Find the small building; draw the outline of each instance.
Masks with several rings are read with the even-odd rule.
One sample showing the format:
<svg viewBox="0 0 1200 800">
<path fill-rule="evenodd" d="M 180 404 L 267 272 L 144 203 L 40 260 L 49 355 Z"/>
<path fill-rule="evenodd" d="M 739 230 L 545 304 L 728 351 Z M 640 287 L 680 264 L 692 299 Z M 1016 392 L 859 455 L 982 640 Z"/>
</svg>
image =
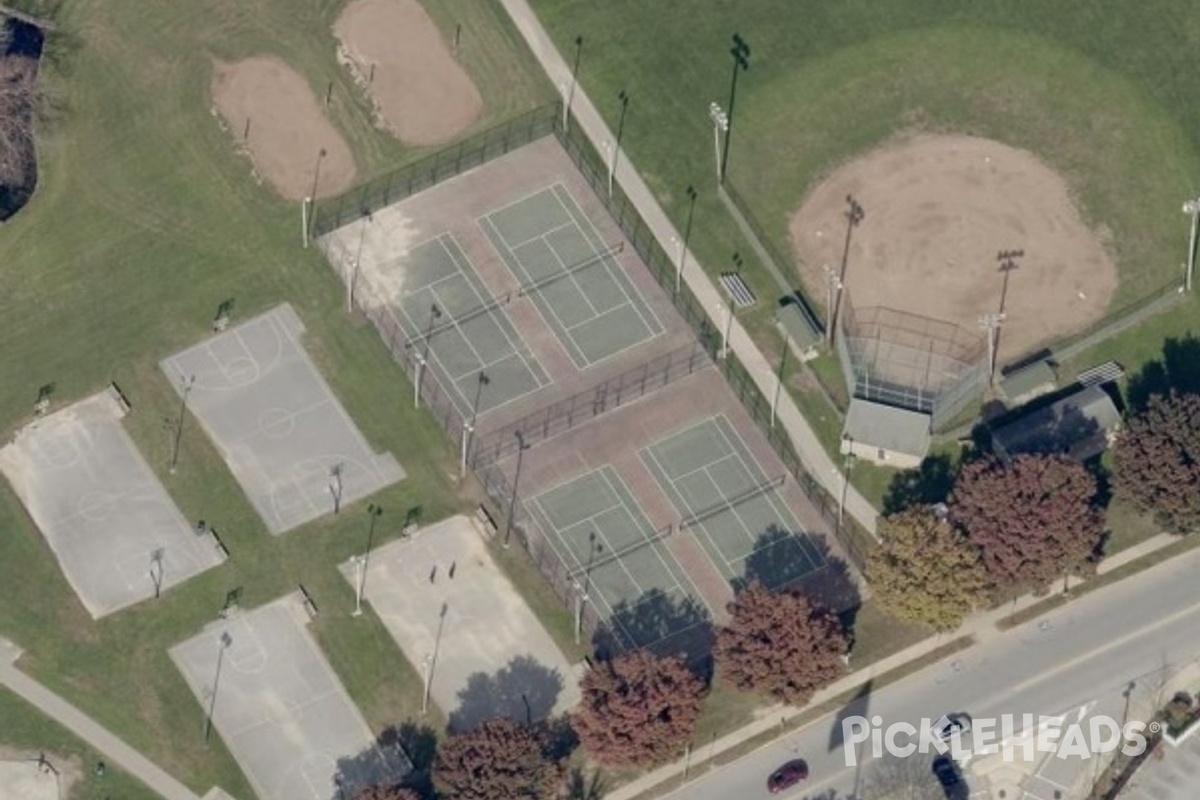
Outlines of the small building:
<svg viewBox="0 0 1200 800">
<path fill-rule="evenodd" d="M 841 452 L 881 465 L 899 468 L 914 468 L 919 466 L 927 454 L 931 443 L 931 418 L 929 414 L 895 407 L 862 399 L 852 399 L 847 413 L 843 435 Z"/>
<path fill-rule="evenodd" d="M 799 301 L 791 297 L 782 299 L 774 315 L 774 320 L 785 336 L 793 352 L 803 363 L 817 357 L 823 337 L 820 327 Z"/>
<path fill-rule="evenodd" d="M 1050 393 L 1057 388 L 1057 375 L 1048 360 L 1040 360 L 1009 373 L 1000 382 L 1000 389 L 1007 400 L 1015 406 L 1023 404 L 1037 397 Z"/>
<path fill-rule="evenodd" d="M 1101 386 L 1094 385 L 1083 388 L 1052 403 L 1029 413 L 992 431 L 992 443 L 997 454 L 1006 459 L 1020 453 L 1061 453 L 1078 460 L 1086 460 L 1102 453 L 1109 446 L 1120 427 L 1121 415 L 1112 399 Z"/>
</svg>

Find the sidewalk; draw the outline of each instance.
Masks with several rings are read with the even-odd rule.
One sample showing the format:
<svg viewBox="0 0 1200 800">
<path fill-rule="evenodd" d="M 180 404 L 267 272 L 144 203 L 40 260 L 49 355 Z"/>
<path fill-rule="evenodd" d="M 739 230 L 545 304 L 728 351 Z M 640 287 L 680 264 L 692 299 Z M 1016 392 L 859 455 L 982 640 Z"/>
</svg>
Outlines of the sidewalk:
<svg viewBox="0 0 1200 800">
<path fill-rule="evenodd" d="M 779 704 L 756 710 L 757 719 L 702 748 L 690 765 L 693 772 L 702 762 L 700 756 L 710 759 L 772 729 L 779 730 L 781 722 L 839 696 L 854 691 L 885 674 L 910 662 L 924 657 L 941 647 L 962 638 L 969 637 L 975 642 L 1001 634 L 996 624 L 1012 614 L 1043 602 L 1053 595 L 1026 595 L 1016 601 L 972 616 L 957 630 L 951 633 L 932 636 L 908 648 L 850 674 L 814 695 L 809 705 L 804 708 L 795 708 Z M 689 766 L 684 758 L 671 764 L 666 765 L 606 794 L 604 800 L 629 800 L 683 773 Z M 1177 537 L 1162 534 L 1103 561 L 1098 565 L 1097 574 L 1103 574 L 1149 554 L 1177 541 Z M 1082 579 L 1072 579 L 1069 588 L 1083 583 Z"/>
<path fill-rule="evenodd" d="M 0 684 L 5 686 L 95 748 L 110 761 L 135 777 L 167 800 L 201 800 L 185 786 L 74 706 L 16 668 L 14 663 L 21 651 L 12 643 L 0 637 Z"/>
<path fill-rule="evenodd" d="M 841 474 L 788 394 L 781 393 L 777 414 L 806 469 L 835 498 L 843 491 Z M 549 36 L 525 0 L 500 0 L 503 6 L 553 83 L 564 86 L 570 84 L 571 70 L 551 41 Z M 674 237 L 682 239 L 627 155 L 622 151 L 618 160 L 616 179 L 660 243 L 667 243 Z M 729 336 L 729 346 L 737 355 L 764 396 L 770 398 L 775 392 L 775 372 L 735 317 Z M 582 87 L 576 86 L 572 102 L 572 109 L 577 123 L 599 152 L 603 152 L 602 143 L 615 140 Z M 725 325 L 725 300 L 703 269 L 685 270 L 684 280 L 706 310 L 715 328 L 720 331 Z M 851 485 L 846 493 L 845 510 L 871 533 L 875 534 L 877 510 Z M 686 260 L 693 265 L 700 264 L 689 250 Z"/>
</svg>

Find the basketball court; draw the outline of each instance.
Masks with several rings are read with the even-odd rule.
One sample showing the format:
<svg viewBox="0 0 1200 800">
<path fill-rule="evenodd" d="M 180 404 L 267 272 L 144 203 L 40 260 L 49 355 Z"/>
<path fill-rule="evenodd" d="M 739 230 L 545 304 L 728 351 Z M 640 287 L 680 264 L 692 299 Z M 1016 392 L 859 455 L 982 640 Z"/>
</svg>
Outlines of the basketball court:
<svg viewBox="0 0 1200 800">
<path fill-rule="evenodd" d="M 482 710 L 524 721 L 529 715 L 536 719 L 571 709 L 579 700 L 576 672 L 526 603 L 491 559 L 486 543 L 470 519 L 457 515 L 372 552 L 367 563 L 363 595 L 415 668 L 428 671 L 431 698 L 453 722 L 469 728 L 482 720 Z M 353 587 L 359 579 L 358 563 L 343 564 L 342 572 Z M 480 686 L 491 689 L 489 702 L 480 703 L 473 690 Z M 514 663 L 534 663 L 520 670 L 511 669 Z M 495 685 L 508 667 L 503 687 Z"/>
<path fill-rule="evenodd" d="M 404 478 L 404 470 L 389 453 L 376 454 L 338 401 L 302 346 L 303 324 L 289 304 L 284 304 L 163 361 L 161 366 L 185 403 L 189 417 L 193 414 L 220 450 L 228 466 L 271 533 L 280 534 L 369 495 Z"/>
<path fill-rule="evenodd" d="M 197 737 L 221 735 L 261 800 L 334 800 L 340 793 L 353 798 L 358 787 L 398 780 L 411 769 L 406 757 L 394 750 L 377 750 L 375 759 L 357 758 L 375 745 L 375 738 L 307 629 L 308 616 L 298 592 L 251 611 L 239 611 L 206 627 L 200 634 L 170 649 L 170 655 L 199 702 L 194 719 L 180 720 L 183 725 L 194 724 Z M 339 761 L 355 758 L 354 764 L 371 763 L 350 775 L 340 771 Z"/>
<path fill-rule="evenodd" d="M 129 409 L 115 389 L 111 388 L 25 426 L 0 453 L 0 468 L 57 558 L 64 575 L 89 613 L 96 619 L 149 598 L 223 562 L 225 555 L 210 534 L 201 535 L 181 514 L 120 422 Z"/>
</svg>

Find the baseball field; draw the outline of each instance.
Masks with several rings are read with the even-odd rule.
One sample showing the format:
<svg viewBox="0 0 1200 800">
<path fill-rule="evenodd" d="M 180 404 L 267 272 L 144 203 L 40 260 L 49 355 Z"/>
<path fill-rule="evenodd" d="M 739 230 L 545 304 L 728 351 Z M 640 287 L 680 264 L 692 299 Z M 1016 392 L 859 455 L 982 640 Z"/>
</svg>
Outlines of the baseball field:
<svg viewBox="0 0 1200 800">
<path fill-rule="evenodd" d="M 530 0 L 565 55 L 579 57 L 579 79 L 615 131 L 621 115 L 620 91 L 630 98 L 621 143 L 682 231 L 689 213 L 687 186 L 699 189 L 691 246 L 713 271 L 740 268 L 760 294 L 776 297 L 778 289 L 716 194 L 716 168 L 729 135 L 726 179 L 759 225 L 792 284 L 802 288 L 820 316 L 828 304 L 827 265 L 858 307 L 878 304 L 949 322 L 981 339 L 980 315 L 998 312 L 1004 286 L 997 259 L 999 251 L 1023 251 L 1010 278 L 1000 341 L 1000 364 L 1094 326 L 1156 292 L 1170 292 L 1181 280 L 1189 223 L 1180 206 L 1200 189 L 1200 109 L 1185 101 L 1200 91 L 1200 76 L 1185 67 L 1200 20 L 1200 11 L 1182 0 L 1158 2 L 1152 12 L 1113 0 L 1074 6 L 1019 0 L 1003 3 L 908 0 L 891 4 L 764 1 L 752 5 L 711 2 L 682 14 L 677 5 L 618 0 L 600 5 L 559 0 Z M 1131 370 L 1159 355 L 1162 338 L 1190 330 L 1198 305 L 1190 298 L 1169 311 L 1074 356 L 1062 369 L 1068 376 L 1103 359 L 1117 358 Z M 795 372 L 795 396 L 827 448 L 837 448 L 839 417 L 809 379 Z M 782 348 L 767 307 L 742 316 L 769 358 Z M 824 384 L 839 392 L 837 363 L 827 355 L 813 363 Z M 847 195 L 852 195 L 865 213 L 845 248 Z M 727 135 L 713 129 L 712 102 L 732 120 Z M 746 69 L 734 67 L 733 34 L 746 43 Z M 883 474 L 868 494 L 879 497 L 891 475 Z"/>
</svg>

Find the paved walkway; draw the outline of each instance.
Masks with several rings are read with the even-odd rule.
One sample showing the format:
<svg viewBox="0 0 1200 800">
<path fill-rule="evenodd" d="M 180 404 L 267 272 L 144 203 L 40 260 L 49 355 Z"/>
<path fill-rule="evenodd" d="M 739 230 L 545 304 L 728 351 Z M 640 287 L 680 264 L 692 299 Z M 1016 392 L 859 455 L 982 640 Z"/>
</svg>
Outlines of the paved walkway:
<svg viewBox="0 0 1200 800">
<path fill-rule="evenodd" d="M 815 479 L 834 497 L 838 497 L 842 490 L 841 474 L 788 394 L 782 392 L 776 415 L 790 437 L 802 462 Z M 571 76 L 570 67 L 553 45 L 549 36 L 525 0 L 500 0 L 554 85 L 568 86 Z M 658 241 L 664 244 L 682 236 L 669 219 L 627 155 L 621 151 L 615 177 Z M 775 369 L 767 361 L 735 317 L 729 338 L 729 346 L 737 355 L 764 396 L 770 398 L 775 392 Z M 606 125 L 583 89 L 577 85 L 572 102 L 575 120 L 599 152 L 603 152 L 602 143 L 615 141 L 615 137 Z M 684 271 L 684 280 L 706 310 L 716 330 L 721 330 L 725 324 L 725 301 L 705 271 L 693 268 Z M 871 533 L 875 534 L 877 511 L 852 485 L 847 492 L 845 510 Z M 699 263 L 689 250 L 687 261 L 694 266 Z"/>
<path fill-rule="evenodd" d="M 16 668 L 14 662 L 22 651 L 10 642 L 0 637 L 0 683 L 33 705 L 92 746 L 110 761 L 135 777 L 167 800 L 200 800 L 200 798 L 178 781 L 74 706 Z"/>
</svg>

